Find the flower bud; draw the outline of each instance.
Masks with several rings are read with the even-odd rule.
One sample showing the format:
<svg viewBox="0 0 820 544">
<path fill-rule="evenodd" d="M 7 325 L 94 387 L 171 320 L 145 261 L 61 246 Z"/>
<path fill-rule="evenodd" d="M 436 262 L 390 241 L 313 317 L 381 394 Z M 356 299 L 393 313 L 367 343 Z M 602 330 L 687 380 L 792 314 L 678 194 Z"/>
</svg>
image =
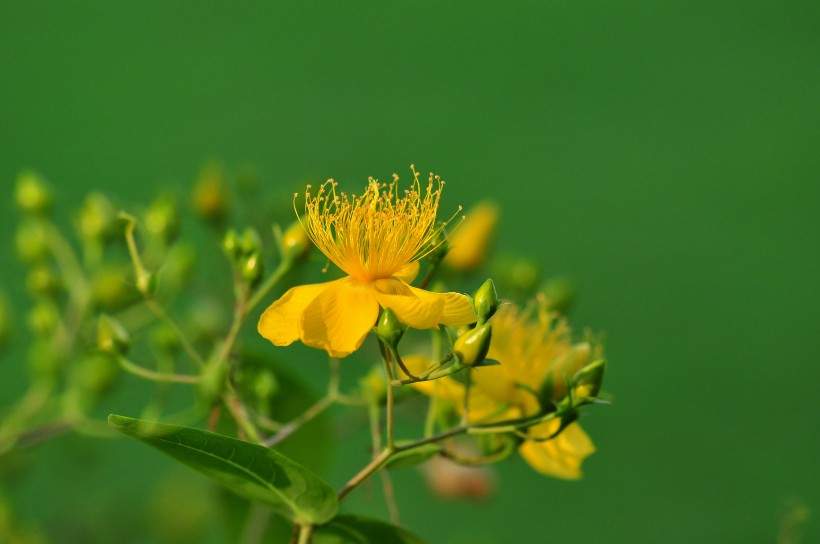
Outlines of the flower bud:
<svg viewBox="0 0 820 544">
<path fill-rule="evenodd" d="M 116 355 L 121 355 L 128 351 L 130 344 L 130 337 L 127 331 L 118 320 L 104 314 L 99 317 L 97 333 L 97 345 L 99 350 L 105 353 Z"/>
<path fill-rule="evenodd" d="M 20 259 L 25 263 L 31 263 L 43 260 L 49 254 L 48 239 L 48 235 L 46 229 L 42 223 L 34 220 L 30 220 L 25 222 L 18 227 L 15 238 L 17 252 Z"/>
<path fill-rule="evenodd" d="M 598 360 L 580 369 L 574 376 L 572 380 L 573 386 L 573 393 L 576 399 L 581 401 L 586 398 L 593 397 L 597 397 L 602 385 L 605 367 L 605 360 Z"/>
<path fill-rule="evenodd" d="M 41 214 L 47 212 L 51 206 L 52 198 L 50 190 L 44 180 L 36 173 L 29 171 L 24 171 L 19 174 L 17 179 L 16 194 L 16 201 L 19 208 L 26 213 L 37 214 Z"/>
<path fill-rule="evenodd" d="M 59 312 L 56 306 L 53 302 L 46 300 L 42 300 L 35 305 L 29 313 L 28 320 L 29 327 L 35 335 L 43 337 L 51 335 L 56 329 L 59 322 Z"/>
<path fill-rule="evenodd" d="M 227 256 L 233 260 L 238 258 L 241 254 L 240 239 L 239 235 L 235 229 L 232 228 L 227 230 L 223 239 L 222 246 Z"/>
<path fill-rule="evenodd" d="M 84 203 L 77 217 L 76 222 L 77 229 L 80 237 L 86 240 L 99 241 L 110 238 L 116 231 L 116 212 L 113 206 L 107 197 L 100 193 L 92 193 L 86 196 Z"/>
<path fill-rule="evenodd" d="M 384 308 L 376 324 L 375 331 L 378 337 L 389 346 L 396 347 L 406 330 L 406 326 L 401 323 L 393 311 L 388 308 Z"/>
<path fill-rule="evenodd" d="M 260 252 L 262 247 L 261 239 L 256 229 L 248 226 L 243 232 L 239 240 L 239 248 L 242 254 L 246 255 L 251 255 Z"/>
<path fill-rule="evenodd" d="M 37 296 L 50 297 L 59 292 L 61 286 L 59 278 L 55 275 L 50 267 L 46 265 L 38 265 L 29 272 L 26 279 L 26 287 L 31 294 Z"/>
<path fill-rule="evenodd" d="M 295 260 L 305 254 L 309 247 L 310 240 L 300 222 L 296 221 L 291 224 L 281 235 L 280 242 L 280 252 L 284 260 Z"/>
<path fill-rule="evenodd" d="M 279 384 L 275 374 L 271 371 L 266 369 L 255 374 L 252 389 L 255 396 L 260 403 L 265 403 L 273 398 L 279 392 Z"/>
<path fill-rule="evenodd" d="M 455 342 L 453 347 L 453 351 L 459 359 L 462 364 L 472 366 L 483 361 L 486 357 L 490 346 L 492 334 L 492 327 L 488 324 L 483 324 L 466 332 L 458 337 Z"/>
<path fill-rule="evenodd" d="M 473 270 L 481 265 L 485 260 L 498 219 L 498 206 L 491 202 L 486 201 L 478 204 L 468 211 L 463 222 L 454 229 L 449 241 L 450 248 L 443 262 L 451 269 L 463 271 Z"/>
<path fill-rule="evenodd" d="M 264 265 L 258 253 L 254 253 L 244 258 L 241 264 L 241 273 L 243 278 L 251 285 L 255 284 L 262 276 Z"/>
<path fill-rule="evenodd" d="M 136 279 L 136 287 L 138 292 L 145 297 L 149 297 L 152 296 L 156 289 L 156 275 L 146 270 L 141 270 L 137 272 Z"/>
<path fill-rule="evenodd" d="M 126 280 L 130 273 L 130 267 L 124 266 L 109 265 L 102 268 L 94 273 L 91 282 L 91 289 L 92 299 L 97 307 L 110 311 L 117 310 L 128 306 L 139 298 L 139 294 L 135 289 L 133 283 Z"/>
<path fill-rule="evenodd" d="M 495 285 L 492 279 L 487 279 L 476 292 L 474 296 L 474 304 L 478 318 L 479 325 L 485 323 L 494 315 L 498 308 L 499 302 Z"/>
<path fill-rule="evenodd" d="M 575 296 L 575 289 L 570 279 L 559 277 L 549 279 L 543 283 L 539 290 L 541 295 L 546 299 L 546 306 L 551 310 L 564 314 L 568 311 L 572 304 Z"/>
<path fill-rule="evenodd" d="M 531 260 L 526 258 L 507 256 L 494 261 L 492 268 L 493 276 L 497 278 L 502 288 L 516 291 L 520 293 L 528 294 L 533 292 L 539 281 L 541 274 L 539 266 Z"/>
<path fill-rule="evenodd" d="M 176 204 L 172 198 L 167 196 L 161 196 L 154 201 L 145 212 L 144 222 L 146 231 L 158 239 L 166 243 L 173 241 L 179 233 L 179 216 Z"/>
<path fill-rule="evenodd" d="M 222 167 L 217 163 L 209 163 L 203 167 L 195 184 L 192 195 L 192 203 L 197 214 L 207 221 L 217 223 L 224 219 L 227 214 L 228 206 L 228 195 Z"/>
</svg>

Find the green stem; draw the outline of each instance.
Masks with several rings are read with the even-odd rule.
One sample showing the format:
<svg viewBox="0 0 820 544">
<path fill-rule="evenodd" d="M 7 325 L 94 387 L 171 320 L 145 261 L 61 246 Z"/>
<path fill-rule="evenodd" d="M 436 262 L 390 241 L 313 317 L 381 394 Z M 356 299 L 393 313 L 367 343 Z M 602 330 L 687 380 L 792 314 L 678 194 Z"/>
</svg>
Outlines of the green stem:
<svg viewBox="0 0 820 544">
<path fill-rule="evenodd" d="M 135 375 L 152 381 L 163 382 L 191 384 L 197 384 L 200 380 L 199 376 L 168 373 L 164 373 L 151 370 L 136 364 L 121 355 L 118 361 L 123 370 Z"/>
<path fill-rule="evenodd" d="M 310 544 L 313 531 L 313 526 L 308 524 L 300 525 L 299 530 L 297 544 Z"/>
</svg>

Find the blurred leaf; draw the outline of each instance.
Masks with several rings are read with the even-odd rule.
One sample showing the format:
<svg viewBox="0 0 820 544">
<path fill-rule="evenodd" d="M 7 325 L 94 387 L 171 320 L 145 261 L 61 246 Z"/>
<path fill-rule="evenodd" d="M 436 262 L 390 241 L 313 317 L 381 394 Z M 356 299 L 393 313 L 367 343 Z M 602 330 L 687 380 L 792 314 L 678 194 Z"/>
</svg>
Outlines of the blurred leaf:
<svg viewBox="0 0 820 544">
<path fill-rule="evenodd" d="M 385 466 L 391 469 L 415 466 L 424 462 L 442 451 L 442 446 L 438 444 L 427 444 L 414 449 L 395 454 Z"/>
<path fill-rule="evenodd" d="M 124 433 L 149 444 L 210 477 L 240 495 L 266 503 L 290 519 L 317 524 L 326 522 L 335 515 L 338 506 L 335 492 L 329 485 L 301 465 L 272 449 L 202 430 L 172 425 L 159 424 L 117 415 L 109 415 L 109 424 Z"/>
<path fill-rule="evenodd" d="M 425 544 L 422 540 L 413 534 L 402 528 L 383 522 L 352 515 L 344 515 L 336 518 L 328 524 L 317 529 L 313 537 L 313 544 Z"/>
</svg>

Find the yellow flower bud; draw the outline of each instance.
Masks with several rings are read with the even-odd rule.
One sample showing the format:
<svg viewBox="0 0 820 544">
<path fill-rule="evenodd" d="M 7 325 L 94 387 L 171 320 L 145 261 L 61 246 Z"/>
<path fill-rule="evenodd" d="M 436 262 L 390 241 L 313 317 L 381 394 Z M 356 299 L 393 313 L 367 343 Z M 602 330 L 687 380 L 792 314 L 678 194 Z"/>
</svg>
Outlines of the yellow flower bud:
<svg viewBox="0 0 820 544">
<path fill-rule="evenodd" d="M 25 212 L 35 214 L 40 214 L 48 211 L 51 205 L 52 199 L 51 193 L 49 188 L 43 179 L 36 173 L 29 171 L 25 171 L 20 173 L 17 179 L 16 194 L 16 201 L 19 208 Z"/>
<path fill-rule="evenodd" d="M 454 344 L 453 351 L 459 359 L 462 364 L 472 366 L 483 361 L 486 357 L 490 346 L 492 334 L 492 327 L 488 324 L 483 324 L 466 332 L 458 337 Z"/>
<path fill-rule="evenodd" d="M 35 305 L 30 312 L 28 318 L 28 324 L 33 333 L 39 336 L 44 337 L 51 335 L 56 329 L 59 322 L 59 312 L 56 306 L 52 301 L 44 300 Z"/>
<path fill-rule="evenodd" d="M 492 279 L 488 279 L 479 287 L 474 296 L 474 304 L 480 325 L 486 322 L 497 312 L 499 302 L 497 292 L 494 283 Z"/>
<path fill-rule="evenodd" d="M 102 352 L 114 355 L 121 355 L 128 351 L 130 344 L 130 336 L 121 323 L 112 317 L 103 314 L 98 318 L 97 339 L 97 347 Z"/>
<path fill-rule="evenodd" d="M 59 278 L 53 272 L 50 267 L 43 265 L 38 265 L 29 272 L 26 279 L 26 287 L 32 295 L 50 297 L 57 293 L 61 287 Z"/>
<path fill-rule="evenodd" d="M 86 196 L 83 206 L 78 214 L 76 221 L 77 230 L 81 238 L 88 240 L 102 240 L 107 239 L 116 232 L 116 212 L 113 206 L 109 200 L 105 195 L 98 193 L 92 193 Z"/>
<path fill-rule="evenodd" d="M 293 223 L 282 233 L 280 243 L 280 251 L 283 259 L 296 259 L 305 254 L 309 247 L 310 241 L 305 231 L 300 222 L 297 221 Z"/>
<path fill-rule="evenodd" d="M 18 227 L 15 238 L 16 247 L 19 258 L 26 263 L 31 263 L 43 260 L 47 256 L 49 251 L 48 242 L 48 235 L 44 226 L 41 222 L 34 220 L 30 220 L 25 222 Z"/>
<path fill-rule="evenodd" d="M 227 214 L 228 206 L 228 196 L 224 172 L 221 166 L 217 163 L 209 163 L 203 167 L 194 187 L 192 196 L 193 206 L 195 210 L 203 219 L 214 222 L 218 222 L 224 219 Z"/>
<path fill-rule="evenodd" d="M 482 264 L 485 260 L 498 219 L 499 213 L 497 205 L 493 202 L 485 201 L 476 205 L 467 212 L 465 220 L 457 227 L 449 238 L 449 250 L 444 260 L 445 264 L 452 269 L 466 271 L 473 270 Z"/>
<path fill-rule="evenodd" d="M 261 278 L 263 271 L 263 263 L 258 253 L 255 253 L 243 259 L 241 266 L 241 272 L 244 279 L 250 284 L 254 284 Z"/>
</svg>

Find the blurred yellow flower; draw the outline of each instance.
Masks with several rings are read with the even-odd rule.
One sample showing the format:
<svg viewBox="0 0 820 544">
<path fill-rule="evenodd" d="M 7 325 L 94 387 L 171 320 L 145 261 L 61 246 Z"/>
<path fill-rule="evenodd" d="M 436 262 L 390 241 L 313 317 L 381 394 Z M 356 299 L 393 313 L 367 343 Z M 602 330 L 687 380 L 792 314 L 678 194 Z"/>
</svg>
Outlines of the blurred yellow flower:
<svg viewBox="0 0 820 544">
<path fill-rule="evenodd" d="M 500 365 L 481 367 L 472 372 L 472 384 L 468 406 L 467 421 L 486 423 L 538 414 L 541 408 L 537 395 L 546 388 L 548 397 L 556 402 L 566 395 L 566 380 L 578 370 L 601 356 L 601 347 L 588 342 L 573 343 L 568 323 L 541 303 L 534 303 L 522 310 L 511 304 L 503 304 L 492 320 L 493 338 L 488 357 L 500 361 Z M 536 471 L 549 476 L 566 479 L 577 479 L 581 477 L 581 467 L 583 460 L 595 451 L 594 445 L 578 423 L 569 424 L 557 437 L 549 438 L 559 429 L 560 420 L 552 419 L 529 428 L 526 437 L 519 447 L 519 453 Z M 458 412 L 464 413 L 465 385 L 452 378 L 446 377 L 433 381 L 415 383 L 414 387 L 426 395 L 449 401 Z M 425 357 L 409 356 L 404 361 L 411 370 L 421 372 L 431 364 Z"/>
<path fill-rule="evenodd" d="M 466 271 L 474 269 L 481 265 L 485 260 L 494 230 L 498 220 L 499 212 L 496 204 L 489 201 L 482 201 L 468 211 L 464 220 L 449 238 L 449 250 L 443 262 L 452 269 Z"/>
<path fill-rule="evenodd" d="M 397 175 L 390 184 L 371 179 L 362 195 L 337 194 L 337 184 L 333 179 L 323 184 L 315 195 L 306 190 L 304 213 L 300 220 L 309 238 L 326 257 L 348 275 L 343 278 L 328 282 L 293 287 L 266 309 L 258 324 L 258 332 L 276 346 L 286 346 L 299 339 L 306 345 L 326 350 L 331 357 L 344 357 L 357 350 L 376 321 L 380 307 L 391 309 L 404 324 L 415 329 L 429 329 L 441 324 L 457 326 L 473 322 L 477 319 L 470 299 L 462 294 L 429 292 L 409 285 L 418 273 L 420 260 L 436 248 L 435 240 L 446 225 L 437 225 L 436 218 L 443 185 L 441 178 L 431 174 L 424 189 L 419 181 L 419 174 L 413 168 L 414 182 L 400 194 Z"/>
</svg>

